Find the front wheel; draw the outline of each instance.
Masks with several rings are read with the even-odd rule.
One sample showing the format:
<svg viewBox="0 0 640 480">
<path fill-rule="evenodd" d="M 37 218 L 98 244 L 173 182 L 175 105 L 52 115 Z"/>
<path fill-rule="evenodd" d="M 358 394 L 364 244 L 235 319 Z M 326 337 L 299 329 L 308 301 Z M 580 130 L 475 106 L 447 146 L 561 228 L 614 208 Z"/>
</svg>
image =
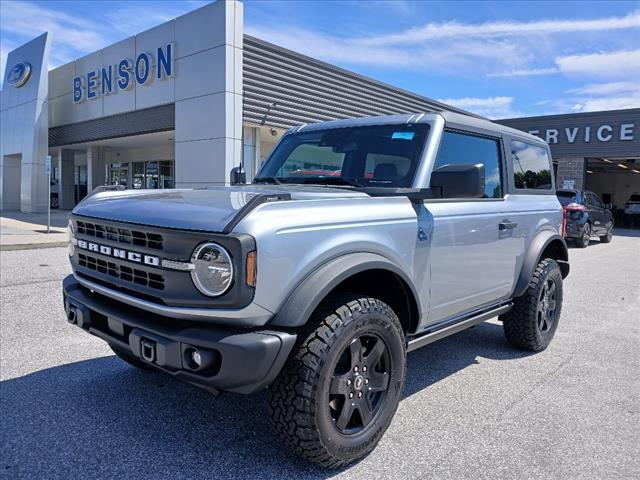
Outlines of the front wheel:
<svg viewBox="0 0 640 480">
<path fill-rule="evenodd" d="M 610 243 L 612 239 L 612 234 L 613 224 L 610 224 L 607 229 L 607 231 L 605 235 L 599 237 L 601 243 Z"/>
<path fill-rule="evenodd" d="M 276 430 L 287 445 L 303 458 L 326 467 L 342 467 L 366 455 L 374 449 L 389 425 L 396 411 L 404 383 L 406 364 L 406 348 L 403 330 L 397 317 L 390 307 L 378 299 L 352 295 L 339 302 L 337 306 L 314 315 L 310 322 L 316 326 L 301 342 L 269 390 L 269 408 Z"/>
<path fill-rule="evenodd" d="M 548 258 L 540 261 L 534 273 L 528 288 L 522 296 L 515 299 L 513 307 L 510 311 L 499 318 L 503 321 L 503 326 L 506 338 L 512 346 L 523 349 L 538 352 L 546 349 L 553 337 L 557 328 L 561 311 L 563 295 L 563 280 L 558 263 L 553 259 Z"/>
</svg>

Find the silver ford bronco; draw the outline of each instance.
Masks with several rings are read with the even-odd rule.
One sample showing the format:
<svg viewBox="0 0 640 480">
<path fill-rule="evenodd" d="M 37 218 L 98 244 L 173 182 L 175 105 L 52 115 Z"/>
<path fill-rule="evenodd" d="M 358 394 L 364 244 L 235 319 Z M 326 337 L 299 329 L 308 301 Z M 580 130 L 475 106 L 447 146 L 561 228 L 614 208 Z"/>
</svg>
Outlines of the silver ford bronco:
<svg viewBox="0 0 640 480">
<path fill-rule="evenodd" d="M 247 394 L 268 388 L 269 407 L 276 429 L 286 444 L 305 458 L 328 467 L 341 467 L 372 451 L 388 427 L 397 408 L 405 380 L 407 353 L 496 316 L 502 321 L 507 341 L 515 348 L 544 351 L 558 327 L 563 295 L 563 280 L 569 273 L 568 252 L 562 233 L 563 213 L 556 197 L 549 147 L 537 137 L 481 119 L 444 112 L 333 121 L 294 128 L 284 136 L 251 184 L 192 189 L 98 192 L 75 207 L 69 220 L 71 275 L 64 280 L 64 303 L 68 322 L 106 341 L 118 356 L 135 367 L 160 371 L 214 393 L 225 391 Z"/>
</svg>

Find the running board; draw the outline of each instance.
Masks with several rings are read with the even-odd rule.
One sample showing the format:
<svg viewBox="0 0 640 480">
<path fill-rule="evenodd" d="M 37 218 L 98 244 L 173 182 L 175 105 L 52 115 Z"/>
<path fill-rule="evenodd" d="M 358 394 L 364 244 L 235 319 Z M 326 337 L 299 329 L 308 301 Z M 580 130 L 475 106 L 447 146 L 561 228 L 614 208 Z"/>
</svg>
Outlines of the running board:
<svg viewBox="0 0 640 480">
<path fill-rule="evenodd" d="M 471 317 L 464 319 L 445 327 L 419 336 L 409 341 L 407 345 L 407 353 L 461 331 L 507 312 L 513 307 L 511 303 L 481 313 Z"/>
</svg>

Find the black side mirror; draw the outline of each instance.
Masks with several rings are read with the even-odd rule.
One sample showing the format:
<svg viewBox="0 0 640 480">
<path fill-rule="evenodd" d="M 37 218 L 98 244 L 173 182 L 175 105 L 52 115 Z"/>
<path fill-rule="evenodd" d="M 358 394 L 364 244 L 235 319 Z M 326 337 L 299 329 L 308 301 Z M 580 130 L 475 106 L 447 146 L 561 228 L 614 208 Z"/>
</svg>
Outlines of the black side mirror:
<svg viewBox="0 0 640 480">
<path fill-rule="evenodd" d="M 231 170 L 230 177 L 230 181 L 231 185 L 247 184 L 246 183 L 246 174 L 242 168 L 243 167 L 235 167 Z"/>
<path fill-rule="evenodd" d="M 433 170 L 430 184 L 432 189 L 439 190 L 442 198 L 480 198 L 484 196 L 485 192 L 485 170 L 483 164 L 447 164 Z"/>
</svg>

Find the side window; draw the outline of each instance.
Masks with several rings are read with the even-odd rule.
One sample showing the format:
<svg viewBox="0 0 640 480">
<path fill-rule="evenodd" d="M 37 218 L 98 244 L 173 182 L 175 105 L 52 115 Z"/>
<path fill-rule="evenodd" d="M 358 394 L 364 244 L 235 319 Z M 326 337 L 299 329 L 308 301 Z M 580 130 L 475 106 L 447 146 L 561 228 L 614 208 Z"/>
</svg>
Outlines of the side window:
<svg viewBox="0 0 640 480">
<path fill-rule="evenodd" d="M 483 164 L 485 169 L 485 193 L 484 198 L 503 198 L 503 192 L 501 174 L 501 158 L 499 141 L 495 139 L 448 131 L 444 131 L 434 169 L 448 164 Z"/>
<path fill-rule="evenodd" d="M 518 141 L 512 141 L 511 146 L 511 150 L 513 159 L 514 181 L 516 189 L 531 189 L 550 190 L 552 187 L 551 172 L 551 165 L 547 150 L 541 147 Z"/>
</svg>

